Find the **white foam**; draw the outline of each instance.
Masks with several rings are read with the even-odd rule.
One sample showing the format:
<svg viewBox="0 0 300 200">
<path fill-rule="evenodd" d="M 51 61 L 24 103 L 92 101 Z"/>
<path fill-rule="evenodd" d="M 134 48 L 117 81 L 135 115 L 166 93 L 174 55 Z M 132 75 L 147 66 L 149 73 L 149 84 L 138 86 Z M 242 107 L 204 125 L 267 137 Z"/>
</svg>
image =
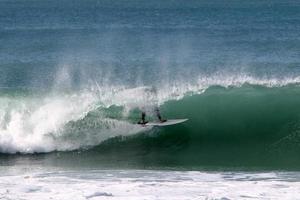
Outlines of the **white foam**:
<svg viewBox="0 0 300 200">
<path fill-rule="evenodd" d="M 0 119 L 1 128 L 0 129 L 0 146 L 1 152 L 24 152 L 28 153 L 37 151 L 40 152 L 46 152 L 56 149 L 54 141 L 48 136 L 49 132 L 54 134 L 59 132 L 58 130 L 63 127 L 66 123 L 72 120 L 77 120 L 85 115 L 85 113 L 92 109 L 91 105 L 95 101 L 91 95 L 87 94 L 83 94 L 77 95 L 73 94 L 73 95 L 41 97 L 21 98 L 1 99 L 6 104 L 2 104 L 1 111 L 4 111 L 4 117 Z"/>
<path fill-rule="evenodd" d="M 109 196 L 107 197 L 114 196 L 110 193 L 102 192 L 94 192 L 91 194 L 86 196 L 84 196 L 88 199 L 101 196 Z"/>
<path fill-rule="evenodd" d="M 14 97 L 0 97 L 0 151 L 6 153 L 14 153 L 19 152 L 23 153 L 44 152 L 48 152 L 56 150 L 72 150 L 96 145 L 109 138 L 121 135 L 125 136 L 139 132 L 144 129 L 138 125 L 134 125 L 125 121 L 106 118 L 100 115 L 97 118 L 81 127 L 77 127 L 68 129 L 66 125 L 71 122 L 76 122 L 85 118 L 89 112 L 98 108 L 101 101 L 97 95 L 90 91 L 81 91 L 77 93 L 55 93 L 44 96 Z"/>
<path fill-rule="evenodd" d="M 300 182 L 293 177 L 299 177 L 299 172 L 274 172 L 270 173 L 228 172 L 202 172 L 192 171 L 188 172 L 178 171 L 155 171 L 133 170 L 107 170 L 85 171 L 55 171 L 47 169 L 48 173 L 38 172 L 28 172 L 19 174 L 7 175 L 7 172 L 2 173 L 0 177 L 0 198 L 7 199 L 39 199 L 58 199 L 62 200 L 67 199 L 116 199 L 120 200 L 124 199 L 143 199 L 147 200 L 160 199 L 178 200 L 187 199 L 260 199 L 297 199 L 300 194 Z"/>
</svg>

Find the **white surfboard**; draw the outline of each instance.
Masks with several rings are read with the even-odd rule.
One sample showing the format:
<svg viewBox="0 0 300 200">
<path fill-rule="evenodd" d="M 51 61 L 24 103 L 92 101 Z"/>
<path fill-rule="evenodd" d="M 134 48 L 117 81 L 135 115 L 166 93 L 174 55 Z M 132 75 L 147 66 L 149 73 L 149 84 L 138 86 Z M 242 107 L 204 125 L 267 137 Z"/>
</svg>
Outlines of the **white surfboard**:
<svg viewBox="0 0 300 200">
<path fill-rule="evenodd" d="M 149 122 L 143 125 L 144 126 L 166 126 L 173 125 L 177 124 L 182 123 L 188 120 L 189 119 L 169 119 L 165 122 Z"/>
</svg>

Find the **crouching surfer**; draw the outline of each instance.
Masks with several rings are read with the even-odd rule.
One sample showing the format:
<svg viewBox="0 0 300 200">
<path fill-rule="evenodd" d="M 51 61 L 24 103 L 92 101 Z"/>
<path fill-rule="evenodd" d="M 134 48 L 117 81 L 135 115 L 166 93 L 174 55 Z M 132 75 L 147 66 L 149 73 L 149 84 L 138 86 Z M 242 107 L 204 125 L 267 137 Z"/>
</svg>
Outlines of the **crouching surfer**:
<svg viewBox="0 0 300 200">
<path fill-rule="evenodd" d="M 144 125 L 148 123 L 145 118 L 146 118 L 146 112 L 144 111 L 142 111 L 141 116 L 141 120 L 137 123 L 140 124 Z M 161 123 L 166 122 L 167 120 L 162 118 L 160 112 L 158 108 L 156 108 L 155 111 L 157 117 Z"/>
</svg>

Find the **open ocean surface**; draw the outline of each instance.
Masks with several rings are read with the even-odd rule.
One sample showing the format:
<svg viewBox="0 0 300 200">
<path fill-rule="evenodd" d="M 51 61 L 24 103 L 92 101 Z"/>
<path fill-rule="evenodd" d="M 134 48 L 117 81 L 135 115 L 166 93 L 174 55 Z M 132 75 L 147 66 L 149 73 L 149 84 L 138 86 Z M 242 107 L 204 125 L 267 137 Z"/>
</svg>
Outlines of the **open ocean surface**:
<svg viewBox="0 0 300 200">
<path fill-rule="evenodd" d="M 164 0 L 0 0 L 0 199 L 196 199 L 300 199 L 300 0 L 255 0 L 251 1 L 235 0 Z M 146 110 L 148 119 L 155 120 L 154 107 L 159 107 L 163 116 L 167 118 L 190 118 L 186 123 L 160 128 L 142 127 L 136 124 L 140 117 L 141 110 Z"/>
</svg>

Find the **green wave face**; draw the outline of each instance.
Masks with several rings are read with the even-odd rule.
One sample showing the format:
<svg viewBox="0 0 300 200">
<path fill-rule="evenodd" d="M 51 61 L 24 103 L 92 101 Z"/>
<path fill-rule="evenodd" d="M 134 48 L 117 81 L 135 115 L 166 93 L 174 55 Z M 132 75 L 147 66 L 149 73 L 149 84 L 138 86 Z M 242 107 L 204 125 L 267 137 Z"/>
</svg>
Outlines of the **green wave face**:
<svg viewBox="0 0 300 200">
<path fill-rule="evenodd" d="M 88 155 L 95 153 L 101 158 L 98 162 L 114 162 L 112 157 L 121 162 L 146 166 L 197 167 L 210 166 L 255 167 L 279 167 L 298 168 L 300 161 L 300 91 L 298 86 L 290 86 L 271 88 L 256 86 L 246 85 L 239 88 L 232 88 L 212 87 L 207 90 L 203 94 L 188 96 L 178 101 L 170 101 L 161 106 L 161 111 L 166 118 L 190 118 L 186 123 L 162 128 L 155 128 L 138 135 L 125 138 L 115 138 L 107 141 L 92 150 L 88 151 Z M 132 112 L 131 119 L 138 117 L 138 112 Z"/>
</svg>

